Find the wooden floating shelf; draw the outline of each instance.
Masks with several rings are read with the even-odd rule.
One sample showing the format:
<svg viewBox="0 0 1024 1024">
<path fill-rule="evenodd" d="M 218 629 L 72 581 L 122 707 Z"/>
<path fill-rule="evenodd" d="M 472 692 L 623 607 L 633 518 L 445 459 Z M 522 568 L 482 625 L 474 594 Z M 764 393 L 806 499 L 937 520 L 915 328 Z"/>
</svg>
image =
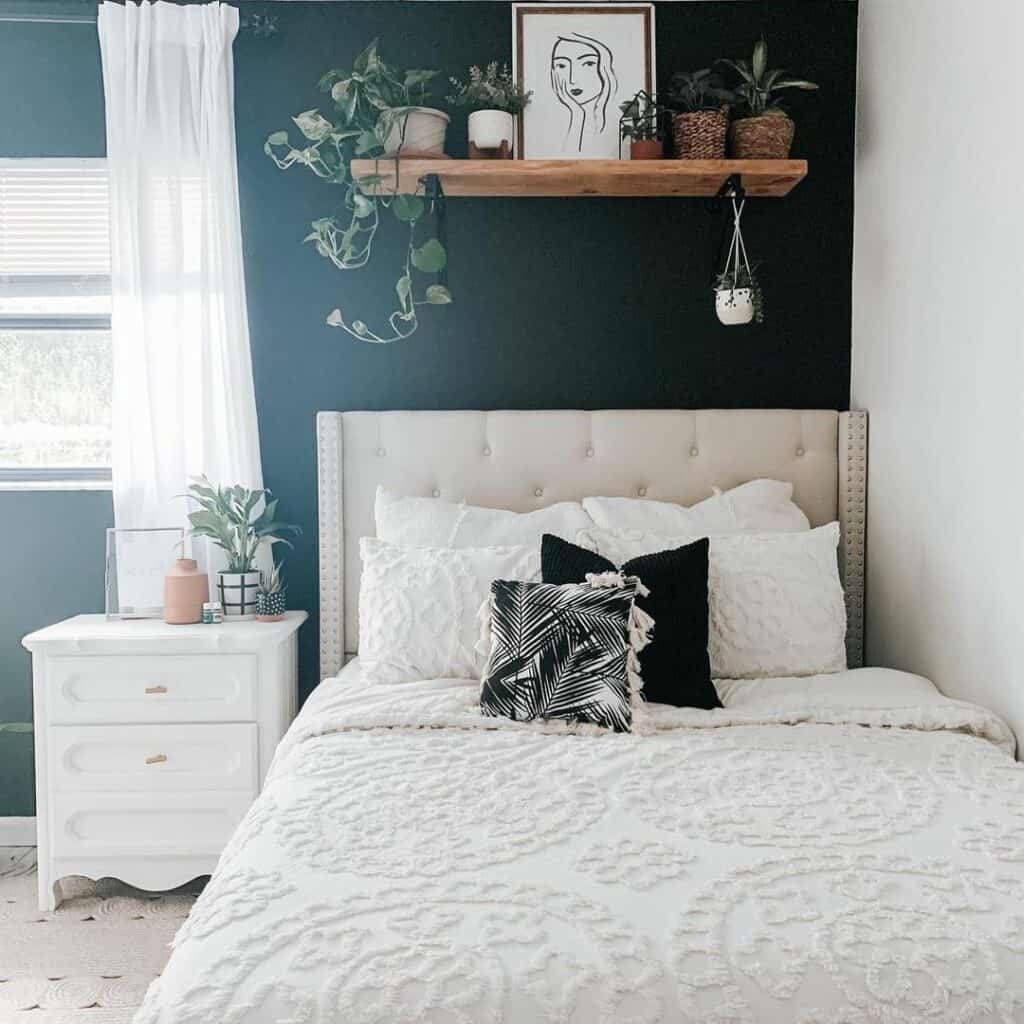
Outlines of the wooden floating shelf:
<svg viewBox="0 0 1024 1024">
<path fill-rule="evenodd" d="M 759 197 L 784 197 L 808 173 L 806 160 L 468 160 L 407 158 L 397 162 L 390 159 L 352 160 L 351 170 L 355 179 L 378 174 L 382 181 L 364 189 L 369 194 L 412 194 L 423 190 L 419 180 L 426 175 L 438 175 L 447 197 L 560 197 L 591 196 L 643 197 L 714 197 L 731 175 L 739 175 L 747 195 Z"/>
</svg>

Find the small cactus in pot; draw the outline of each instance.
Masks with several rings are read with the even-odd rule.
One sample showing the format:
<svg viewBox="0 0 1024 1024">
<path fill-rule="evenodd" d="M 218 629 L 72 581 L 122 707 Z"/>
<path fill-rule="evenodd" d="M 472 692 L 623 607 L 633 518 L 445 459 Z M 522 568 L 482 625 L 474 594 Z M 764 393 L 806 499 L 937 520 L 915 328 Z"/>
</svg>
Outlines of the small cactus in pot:
<svg viewBox="0 0 1024 1024">
<path fill-rule="evenodd" d="M 256 595 L 257 620 L 263 622 L 272 622 L 281 620 L 284 616 L 286 606 L 285 589 L 281 579 L 281 567 L 279 563 L 268 573 L 264 573 Z"/>
</svg>

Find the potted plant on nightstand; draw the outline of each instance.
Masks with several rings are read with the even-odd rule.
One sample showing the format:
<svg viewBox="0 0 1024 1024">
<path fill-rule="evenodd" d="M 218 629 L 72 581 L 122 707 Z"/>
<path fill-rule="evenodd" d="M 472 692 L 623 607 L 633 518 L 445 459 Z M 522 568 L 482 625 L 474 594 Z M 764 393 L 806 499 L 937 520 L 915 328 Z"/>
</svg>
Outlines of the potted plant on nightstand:
<svg viewBox="0 0 1024 1024">
<path fill-rule="evenodd" d="M 265 575 L 259 585 L 256 597 L 256 616 L 258 621 L 265 622 L 274 622 L 283 619 L 286 608 L 285 588 L 281 579 L 281 565 L 276 563 L 270 573 Z"/>
<path fill-rule="evenodd" d="M 656 98 L 644 90 L 640 90 L 628 101 L 621 104 L 620 131 L 621 139 L 630 139 L 630 160 L 662 159 L 664 154 L 662 124 L 664 108 L 658 104 Z"/>
<path fill-rule="evenodd" d="M 201 507 L 188 514 L 191 537 L 206 537 L 227 554 L 228 567 L 218 573 L 218 589 L 225 616 L 248 617 L 257 613 L 257 594 L 262 575 L 255 567 L 256 555 L 261 545 L 279 543 L 292 547 L 287 537 L 301 534 L 299 526 L 278 521 L 275 517 L 278 503 L 269 490 L 262 489 L 250 490 L 237 485 L 224 487 L 212 484 L 205 476 L 196 477 L 189 487 L 187 496 Z"/>
<path fill-rule="evenodd" d="M 755 45 L 751 60 L 725 60 L 718 62 L 734 71 L 737 78 L 736 92 L 740 102 L 740 116 L 731 126 L 729 136 L 732 156 L 739 159 L 784 159 L 788 157 L 795 132 L 795 125 L 778 101 L 779 94 L 787 90 L 817 90 L 818 86 L 813 82 L 791 77 L 782 69 L 767 69 L 768 54 L 766 40 L 762 37 Z"/>
<path fill-rule="evenodd" d="M 727 136 L 729 125 L 729 108 L 736 100 L 736 93 L 725 87 L 720 76 L 709 68 L 689 72 L 678 72 L 673 75 L 669 95 L 669 108 L 675 112 L 672 121 L 675 158 L 681 159 L 721 159 L 725 157 Z"/>
<path fill-rule="evenodd" d="M 500 66 L 494 60 L 483 69 L 475 65 L 469 68 L 467 82 L 453 76 L 449 80 L 455 91 L 446 99 L 452 106 L 471 109 L 468 119 L 469 159 L 495 158 L 508 159 L 512 157 L 514 145 L 515 117 L 519 116 L 530 101 L 533 92 L 524 92 L 514 80 L 507 65 Z"/>
</svg>

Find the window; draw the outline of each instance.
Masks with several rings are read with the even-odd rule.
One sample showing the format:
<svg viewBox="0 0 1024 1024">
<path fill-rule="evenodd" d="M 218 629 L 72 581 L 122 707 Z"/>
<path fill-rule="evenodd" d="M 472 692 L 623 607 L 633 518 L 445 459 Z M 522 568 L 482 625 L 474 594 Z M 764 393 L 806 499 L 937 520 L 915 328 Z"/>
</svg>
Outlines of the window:
<svg viewBox="0 0 1024 1024">
<path fill-rule="evenodd" d="M 110 264 L 108 218 L 108 185 L 105 161 L 100 159 L 0 159 L 0 481 L 103 480 L 110 479 L 112 358 L 110 328 Z"/>
</svg>

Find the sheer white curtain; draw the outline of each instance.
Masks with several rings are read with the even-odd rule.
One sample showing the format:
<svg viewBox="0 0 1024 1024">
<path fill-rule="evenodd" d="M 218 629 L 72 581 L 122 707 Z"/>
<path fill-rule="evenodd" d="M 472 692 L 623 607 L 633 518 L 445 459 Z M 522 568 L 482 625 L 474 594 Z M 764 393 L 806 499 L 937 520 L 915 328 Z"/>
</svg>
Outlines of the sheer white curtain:
<svg viewBox="0 0 1024 1024">
<path fill-rule="evenodd" d="M 179 498 L 190 476 L 205 473 L 214 481 L 260 487 L 262 478 L 246 309 L 235 150 L 232 43 L 238 28 L 238 10 L 221 3 L 183 6 L 162 2 L 129 3 L 101 3 L 98 24 L 102 56 L 110 185 L 114 372 L 113 417 L 113 482 L 116 525 L 123 528 L 182 524 L 187 503 Z"/>
</svg>

